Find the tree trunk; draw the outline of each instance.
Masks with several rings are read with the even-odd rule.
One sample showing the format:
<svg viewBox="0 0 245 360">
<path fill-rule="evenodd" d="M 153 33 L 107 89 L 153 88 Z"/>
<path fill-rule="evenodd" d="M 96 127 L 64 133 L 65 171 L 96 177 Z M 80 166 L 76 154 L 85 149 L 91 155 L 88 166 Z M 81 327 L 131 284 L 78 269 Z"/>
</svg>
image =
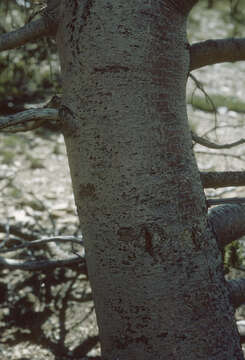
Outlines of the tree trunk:
<svg viewBox="0 0 245 360">
<path fill-rule="evenodd" d="M 61 9 L 61 20 L 57 36 L 63 82 L 63 104 L 60 112 L 68 155 L 76 202 L 85 243 L 89 277 L 93 292 L 101 342 L 103 358 L 107 360 L 204 359 L 224 360 L 243 359 L 234 318 L 233 310 L 229 302 L 227 287 L 223 276 L 221 255 L 211 230 L 207 224 L 207 212 L 205 199 L 192 149 L 190 133 L 187 122 L 185 92 L 189 63 L 189 51 L 186 35 L 186 14 L 197 0 L 145 1 L 133 0 L 87 1 L 63 1 Z"/>
</svg>

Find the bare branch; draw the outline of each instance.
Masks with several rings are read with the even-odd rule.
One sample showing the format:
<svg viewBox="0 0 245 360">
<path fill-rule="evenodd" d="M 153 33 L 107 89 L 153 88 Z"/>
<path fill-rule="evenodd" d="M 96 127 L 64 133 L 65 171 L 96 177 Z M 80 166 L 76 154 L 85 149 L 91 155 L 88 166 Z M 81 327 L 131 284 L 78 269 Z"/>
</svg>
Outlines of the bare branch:
<svg viewBox="0 0 245 360">
<path fill-rule="evenodd" d="M 51 34 L 51 26 L 49 26 L 43 17 L 35 21 L 31 22 L 16 30 L 11 32 L 9 32 L 0 36 L 0 51 L 2 51 L 11 49 L 16 48 L 27 43 L 28 42 L 35 40 L 44 36 L 47 36 Z M 52 31 L 53 33 L 53 29 L 52 27 Z"/>
<path fill-rule="evenodd" d="M 199 136 L 195 133 L 192 131 L 191 133 L 193 141 L 203 146 L 214 149 L 225 149 L 234 147 L 245 143 L 245 139 L 241 139 L 235 142 L 228 144 L 218 144 L 211 142 L 208 140 L 204 138 Z"/>
<path fill-rule="evenodd" d="M 233 186 L 245 186 L 245 171 L 233 171 L 227 172 L 229 171 L 225 172 L 202 172 L 200 173 L 202 184 L 204 188 L 219 188 Z"/>
<path fill-rule="evenodd" d="M 227 245 L 233 241 L 236 240 L 245 235 L 245 206 L 240 204 L 226 204 L 210 209 L 208 215 L 208 221 L 216 238 L 218 244 L 220 249 L 223 249 Z"/>
<path fill-rule="evenodd" d="M 7 245 L 8 247 L 8 242 L 11 242 L 11 238 L 5 245 L 5 248 L 0 248 L 0 253 L 3 253 L 15 251 L 20 249 L 33 247 L 37 246 L 44 245 L 51 242 L 61 242 L 59 243 L 69 242 L 76 243 L 83 246 L 83 242 L 82 238 L 71 236 L 55 236 L 53 237 L 44 237 L 40 239 L 31 241 L 26 241 L 20 245 L 13 246 L 8 248 L 6 248 Z"/>
<path fill-rule="evenodd" d="M 235 279 L 237 280 L 232 280 L 227 282 L 228 288 L 230 295 L 230 300 L 234 307 L 237 308 L 241 305 L 245 303 L 245 279 Z"/>
<path fill-rule="evenodd" d="M 223 39 L 209 40 L 193 44 L 190 48 L 190 71 L 200 68 L 204 66 L 218 63 L 227 62 L 232 62 L 245 60 L 245 38 L 239 38 L 235 39 L 230 37 L 229 39 Z"/>
<path fill-rule="evenodd" d="M 241 198 L 233 197 L 235 198 L 231 198 L 215 199 L 207 199 L 207 206 L 209 207 L 222 204 L 244 204 L 245 202 L 245 198 Z"/>
<path fill-rule="evenodd" d="M 43 260 L 20 260 L 5 258 L 0 256 L 0 267 L 7 268 L 12 270 L 17 269 L 28 271 L 38 271 L 43 270 L 54 269 L 58 267 L 63 267 L 75 265 L 80 263 L 83 267 L 81 271 L 82 273 L 86 273 L 85 257 L 81 256 L 74 256 L 66 259 L 58 260 L 51 260 L 47 259 Z"/>
<path fill-rule="evenodd" d="M 11 225 L 7 223 L 7 224 L 0 222 L 0 232 L 5 233 L 6 235 L 6 231 L 8 234 L 13 234 L 21 239 L 30 241 L 34 240 L 38 237 L 39 233 L 32 233 L 28 232 L 25 230 L 23 231 L 19 226 L 15 225 Z"/>
<path fill-rule="evenodd" d="M 5 116 L 0 116 L 0 131 L 6 132 L 10 132 L 27 131 L 41 126 L 44 122 L 49 121 L 53 121 L 57 122 L 59 118 L 58 117 L 58 112 L 56 109 L 46 108 L 45 109 L 41 108 L 42 109 L 32 109 L 21 112 L 16 114 Z"/>
<path fill-rule="evenodd" d="M 60 0 L 47 0 L 47 7 L 43 8 L 40 12 L 41 18 L 35 21 L 33 21 L 14 31 L 4 34 L 0 36 L 0 51 L 16 48 L 29 42 L 45 36 L 55 35 L 58 26 L 59 18 L 59 10 Z"/>
<path fill-rule="evenodd" d="M 233 158 L 243 162 L 245 161 L 244 155 L 243 154 L 239 155 L 231 154 L 232 153 L 216 152 L 211 151 L 213 152 L 197 151 L 195 151 L 195 154 L 206 155 L 211 156 L 209 155 L 215 156 L 213 155 L 218 156 L 220 156 L 229 158 Z"/>
<path fill-rule="evenodd" d="M 63 259 L 58 259 L 52 260 L 48 259 L 36 260 L 18 260 L 10 258 L 5 258 L 0 255 L 0 267 L 11 269 L 17 269 L 29 271 L 45 270 L 50 269 L 54 269 L 57 267 L 62 267 L 71 266 L 76 264 L 81 263 L 82 267 L 82 273 L 86 273 L 86 266 L 84 254 L 76 254 L 76 256 L 71 256 L 54 244 L 52 244 L 56 246 L 51 248 L 52 252 L 55 256 L 60 255 Z M 78 244 L 83 246 L 83 242 L 81 237 L 69 236 L 64 236 L 44 237 L 37 240 L 33 240 L 34 235 L 30 235 L 26 236 L 28 234 L 20 232 L 18 228 L 11 226 L 11 232 L 18 233 L 18 235 L 28 240 L 18 239 L 21 243 L 21 245 L 10 246 L 13 239 L 11 238 L 7 239 L 7 241 L 3 243 L 0 249 L 0 253 L 8 253 L 22 249 L 27 248 L 48 244 L 52 242 L 70 242 Z M 0 223 L 0 231 L 5 231 L 5 226 Z"/>
</svg>

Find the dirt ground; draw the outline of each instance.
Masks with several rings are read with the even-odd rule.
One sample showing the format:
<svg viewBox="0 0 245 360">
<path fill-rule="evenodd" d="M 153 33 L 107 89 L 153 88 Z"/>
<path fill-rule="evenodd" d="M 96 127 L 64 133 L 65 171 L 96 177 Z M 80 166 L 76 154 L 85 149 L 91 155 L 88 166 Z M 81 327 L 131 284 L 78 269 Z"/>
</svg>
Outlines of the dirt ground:
<svg viewBox="0 0 245 360">
<path fill-rule="evenodd" d="M 0 301 L 1 305 L 0 314 L 0 360 L 36 360 L 86 359 L 86 355 L 93 359 L 99 354 L 99 347 L 93 303 L 90 289 L 86 275 L 79 264 L 68 269 L 60 268 L 50 271 L 37 271 L 33 272 L 0 268 Z M 21 238 L 21 234 L 34 234 L 38 237 L 57 235 L 80 235 L 72 192 L 68 166 L 63 139 L 62 135 L 42 130 L 34 133 L 0 134 L 0 199 L 1 203 L 0 214 L 0 237 L 1 241 L 8 236 L 13 240 Z M 34 251 L 19 251 L 1 254 L 5 257 L 19 259 L 24 257 L 30 260 L 43 259 L 47 254 L 46 249 L 40 248 Z M 81 253 L 82 249 L 77 246 L 73 248 L 69 245 L 65 245 L 62 249 L 73 256 L 73 252 Z M 18 236 L 12 233 L 12 224 L 19 230 Z"/>
</svg>

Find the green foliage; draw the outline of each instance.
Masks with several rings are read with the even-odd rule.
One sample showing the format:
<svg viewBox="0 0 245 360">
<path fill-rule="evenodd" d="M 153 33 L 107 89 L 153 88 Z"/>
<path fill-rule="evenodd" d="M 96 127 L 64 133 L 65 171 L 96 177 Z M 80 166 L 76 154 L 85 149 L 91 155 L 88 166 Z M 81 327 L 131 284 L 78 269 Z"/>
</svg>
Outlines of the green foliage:
<svg viewBox="0 0 245 360">
<path fill-rule="evenodd" d="M 35 169 L 37 169 L 44 168 L 43 161 L 42 159 L 36 158 L 35 158 L 29 154 L 28 153 L 26 157 L 30 162 L 30 168 L 34 170 Z"/>
<path fill-rule="evenodd" d="M 1 138 L 2 146 L 3 144 L 2 149 L 0 153 L 0 160 L 2 164 L 6 164 L 8 165 L 13 164 L 16 153 L 17 150 L 23 151 L 24 145 L 23 140 L 22 142 L 21 137 L 15 134 L 10 134 L 8 135 L 2 135 Z"/>
<path fill-rule="evenodd" d="M 14 199 L 21 199 L 23 195 L 22 191 L 19 189 L 13 186 L 13 188 L 12 186 L 9 190 L 9 196 Z"/>
<path fill-rule="evenodd" d="M 193 107 L 203 111 L 213 112 L 214 110 L 214 105 L 216 109 L 220 107 L 225 107 L 229 110 L 235 111 L 237 112 L 244 113 L 245 111 L 245 103 L 243 100 L 236 97 L 230 96 L 225 96 L 221 94 L 209 94 L 211 99 L 212 99 L 213 104 L 206 98 L 202 95 L 198 95 L 190 96 L 188 98 L 188 103 L 191 103 Z"/>
<path fill-rule="evenodd" d="M 4 150 L 0 153 L 1 159 L 1 163 L 4 164 L 8 165 L 13 164 L 14 159 L 15 155 L 15 153 L 13 151 L 9 150 Z"/>
</svg>

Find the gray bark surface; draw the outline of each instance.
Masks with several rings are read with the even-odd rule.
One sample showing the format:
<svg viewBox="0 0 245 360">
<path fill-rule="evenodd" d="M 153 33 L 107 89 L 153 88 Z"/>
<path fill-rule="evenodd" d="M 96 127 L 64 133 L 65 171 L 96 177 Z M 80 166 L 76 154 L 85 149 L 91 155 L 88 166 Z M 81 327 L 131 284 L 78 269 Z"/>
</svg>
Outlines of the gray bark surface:
<svg viewBox="0 0 245 360">
<path fill-rule="evenodd" d="M 85 243 L 89 276 L 93 291 L 103 356 L 107 360 L 140 360 L 174 359 L 233 360 L 243 359 L 234 318 L 234 312 L 229 302 L 228 292 L 223 276 L 221 255 L 214 236 L 207 223 L 207 210 L 198 170 L 193 156 L 191 139 L 186 113 L 185 88 L 189 65 L 189 53 L 186 35 L 186 13 L 196 1 L 95 1 L 63 1 L 61 5 L 60 23 L 57 35 L 63 82 L 63 96 L 60 114 L 68 155 L 76 202 Z M 184 11 L 179 11 L 182 3 Z"/>
</svg>

